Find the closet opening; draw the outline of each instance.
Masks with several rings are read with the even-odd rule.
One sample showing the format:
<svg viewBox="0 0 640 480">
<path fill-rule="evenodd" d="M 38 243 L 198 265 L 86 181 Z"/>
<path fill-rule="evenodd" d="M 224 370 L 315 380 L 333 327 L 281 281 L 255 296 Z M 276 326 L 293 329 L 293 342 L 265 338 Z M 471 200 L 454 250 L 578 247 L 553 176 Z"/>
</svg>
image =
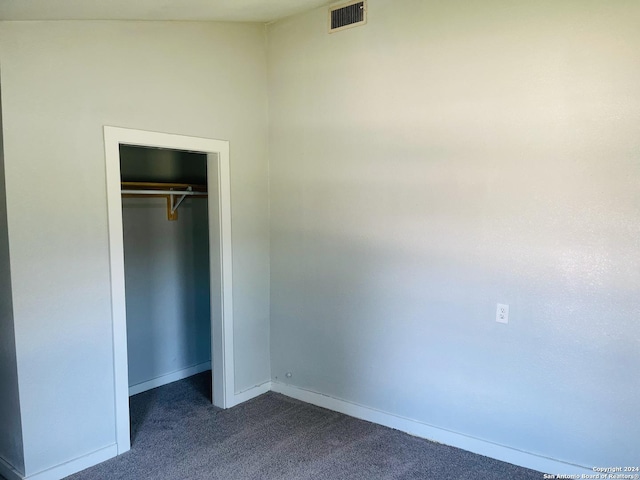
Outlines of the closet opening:
<svg viewBox="0 0 640 480">
<path fill-rule="evenodd" d="M 211 371 L 211 391 L 204 394 L 218 407 L 227 408 L 236 404 L 234 387 L 232 264 L 230 172 L 229 163 L 229 145 L 227 141 L 106 126 L 104 130 L 106 167 L 113 338 L 115 432 L 118 455 L 128 451 L 131 444 L 129 396 L 200 373 Z"/>
<path fill-rule="evenodd" d="M 121 182 L 125 280 L 129 396 L 134 395 L 193 375 L 211 370 L 211 342 L 209 234 L 207 199 L 207 155 L 202 153 L 119 144 Z M 211 402 L 211 387 L 209 383 L 205 394 Z"/>
</svg>

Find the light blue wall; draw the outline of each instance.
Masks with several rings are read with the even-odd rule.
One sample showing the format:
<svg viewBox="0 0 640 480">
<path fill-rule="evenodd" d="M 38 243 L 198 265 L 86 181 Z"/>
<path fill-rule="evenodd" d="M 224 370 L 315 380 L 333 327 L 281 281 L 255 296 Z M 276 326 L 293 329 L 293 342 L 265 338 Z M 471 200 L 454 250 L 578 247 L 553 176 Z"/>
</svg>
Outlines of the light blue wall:
<svg viewBox="0 0 640 480">
<path fill-rule="evenodd" d="M 640 189 L 639 80 L 640 1 L 493 1 L 369 0 L 368 25 L 328 35 L 325 8 L 275 23 L 269 27 L 270 193 L 271 207 L 271 355 L 274 379 L 511 448 L 586 466 L 635 465 L 639 459 L 640 403 Z M 509 325 L 495 323 L 496 302 L 511 304 Z"/>
<path fill-rule="evenodd" d="M 129 375 L 129 385 L 133 386 L 156 378 L 211 361 L 209 269 L 207 199 L 187 199 L 179 207 L 177 221 L 167 221 L 166 200 L 162 198 L 123 198 L 123 217 Z"/>
<path fill-rule="evenodd" d="M 167 149 L 147 148 L 128 145 L 121 145 L 119 149 L 120 153 L 120 168 L 122 181 L 131 182 L 164 182 L 183 183 L 206 184 L 207 180 L 206 155 L 190 152 Z"/>
<path fill-rule="evenodd" d="M 114 383 L 104 139 L 104 125 L 228 140 L 231 147 L 231 200 L 232 204 L 235 377 L 238 392 L 269 379 L 269 297 L 266 60 L 262 25 L 198 22 L 56 22 L 0 22 L 0 53 L 6 187 L 14 318 L 26 475 L 32 475 L 78 459 L 93 452 L 112 452 L 115 441 Z"/>
<path fill-rule="evenodd" d="M 2 106 L 0 98 L 0 393 L 0 438 L 0 458 L 13 468 L 20 473 L 24 473 L 24 458 L 18 384 L 15 335 L 13 321 L 14 321 L 12 299 L 11 276 L 8 234 L 4 166 L 4 155 L 2 119 Z"/>
</svg>

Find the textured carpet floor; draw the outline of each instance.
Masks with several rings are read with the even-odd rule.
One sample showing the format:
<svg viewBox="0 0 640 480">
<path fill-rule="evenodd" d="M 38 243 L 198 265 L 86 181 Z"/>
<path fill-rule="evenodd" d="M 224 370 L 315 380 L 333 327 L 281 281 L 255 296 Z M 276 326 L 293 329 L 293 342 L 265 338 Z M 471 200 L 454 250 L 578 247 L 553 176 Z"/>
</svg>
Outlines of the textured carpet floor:
<svg viewBox="0 0 640 480">
<path fill-rule="evenodd" d="M 495 479 L 540 480 L 543 474 L 411 436 L 400 432 L 333 412 L 273 393 L 268 393 L 232 409 L 220 410 L 210 404 L 210 377 L 205 373 L 134 396 L 131 400 L 132 438 L 132 451 L 67 478 L 75 480 L 112 479 L 219 479 L 223 480 L 246 479 L 264 480 L 273 479 L 301 480 L 334 479 L 364 480 L 387 479 L 415 479 L 460 480 Z"/>
</svg>

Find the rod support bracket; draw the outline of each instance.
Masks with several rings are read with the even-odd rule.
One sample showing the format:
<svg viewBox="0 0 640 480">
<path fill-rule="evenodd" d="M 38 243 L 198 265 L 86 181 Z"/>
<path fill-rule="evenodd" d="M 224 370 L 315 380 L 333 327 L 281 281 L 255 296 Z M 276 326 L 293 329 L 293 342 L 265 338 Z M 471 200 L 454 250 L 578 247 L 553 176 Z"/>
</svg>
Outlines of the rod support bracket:
<svg viewBox="0 0 640 480">
<path fill-rule="evenodd" d="M 173 221 L 178 220 L 178 214 L 177 210 L 180 205 L 183 201 L 186 198 L 187 194 L 180 195 L 181 191 L 177 191 L 176 194 L 171 193 L 167 197 L 167 214 L 168 220 Z M 186 188 L 186 192 L 192 192 L 192 187 L 190 186 Z M 179 199 L 174 203 L 174 198 L 179 195 Z"/>
</svg>

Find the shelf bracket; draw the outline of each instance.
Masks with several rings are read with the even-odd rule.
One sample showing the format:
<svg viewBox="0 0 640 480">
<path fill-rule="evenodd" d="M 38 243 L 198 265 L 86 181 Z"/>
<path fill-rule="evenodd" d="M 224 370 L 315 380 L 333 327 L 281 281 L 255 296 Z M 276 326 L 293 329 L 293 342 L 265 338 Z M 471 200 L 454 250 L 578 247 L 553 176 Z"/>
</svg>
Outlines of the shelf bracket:
<svg viewBox="0 0 640 480">
<path fill-rule="evenodd" d="M 183 192 L 170 193 L 167 197 L 167 217 L 169 221 L 174 221 L 178 219 L 178 214 L 177 210 L 180 205 L 186 197 L 187 195 L 192 192 L 192 187 L 190 186 L 185 190 L 190 193 L 179 194 Z M 174 203 L 174 198 L 179 195 L 180 195 L 179 199 Z"/>
</svg>

